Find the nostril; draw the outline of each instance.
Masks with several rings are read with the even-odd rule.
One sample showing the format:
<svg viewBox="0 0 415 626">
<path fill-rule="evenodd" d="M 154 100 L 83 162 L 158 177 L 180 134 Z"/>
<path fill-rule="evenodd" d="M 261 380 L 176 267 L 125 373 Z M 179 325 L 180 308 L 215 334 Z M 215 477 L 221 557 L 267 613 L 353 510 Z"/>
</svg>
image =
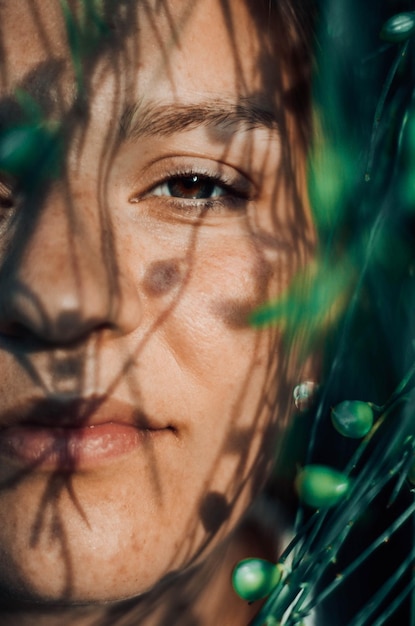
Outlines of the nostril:
<svg viewBox="0 0 415 626">
<path fill-rule="evenodd" d="M 13 322 L 8 324 L 2 324 L 0 328 L 0 335 L 6 336 L 10 338 L 15 340 L 20 339 L 25 340 L 31 338 L 33 333 L 23 324 L 18 322 Z"/>
<path fill-rule="evenodd" d="M 32 349 L 72 344 L 83 342 L 91 335 L 101 334 L 108 331 L 123 335 L 135 329 L 141 320 L 141 303 L 135 284 L 121 274 L 113 293 L 113 284 L 105 268 L 98 267 L 95 256 L 94 263 L 87 263 L 87 259 L 79 259 L 76 274 L 73 267 L 66 268 L 57 275 L 55 270 L 48 272 L 48 265 L 54 265 L 54 260 L 45 261 L 46 257 L 39 254 L 36 258 L 27 255 L 21 259 L 14 259 L 14 265 L 0 268 L 0 335 L 2 343 L 12 341 L 15 345 L 24 343 Z"/>
<path fill-rule="evenodd" d="M 58 344 L 75 343 L 84 339 L 84 337 L 92 332 L 111 326 L 111 324 L 103 322 L 102 319 L 92 315 L 87 315 L 84 311 L 77 309 L 78 310 L 63 311 L 56 316 L 55 319 L 50 320 L 49 327 L 44 334 L 45 338 L 50 342 Z"/>
<path fill-rule="evenodd" d="M 3 342 L 7 340 L 12 341 L 16 345 L 22 344 L 33 349 L 43 346 L 43 348 L 48 344 L 52 346 L 74 344 L 84 340 L 86 336 L 95 331 L 100 331 L 111 326 L 109 323 L 105 324 L 94 318 L 85 319 L 81 311 L 74 310 L 61 312 L 55 319 L 48 319 L 43 315 L 41 325 L 33 323 L 32 319 L 23 319 L 23 321 L 12 321 L 0 323 L 0 336 Z"/>
<path fill-rule="evenodd" d="M 82 322 L 81 316 L 80 312 L 76 311 L 65 311 L 61 312 L 53 322 L 52 326 L 53 336 L 64 338 L 71 337 L 79 332 L 78 330 Z"/>
</svg>

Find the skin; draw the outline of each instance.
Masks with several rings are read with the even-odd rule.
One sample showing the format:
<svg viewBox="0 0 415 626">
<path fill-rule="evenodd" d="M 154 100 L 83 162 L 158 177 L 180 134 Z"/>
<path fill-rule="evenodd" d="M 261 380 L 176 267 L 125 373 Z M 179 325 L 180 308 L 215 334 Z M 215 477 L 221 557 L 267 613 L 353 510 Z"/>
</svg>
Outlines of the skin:
<svg viewBox="0 0 415 626">
<path fill-rule="evenodd" d="M 96 466 L 65 471 L 35 465 L 23 473 L 18 463 L 4 455 L 0 465 L 0 584 L 3 589 L 4 624 L 102 624 L 116 607 L 142 624 L 183 623 L 177 598 L 181 588 L 200 623 L 243 623 L 254 610 L 233 598 L 227 576 L 236 560 L 264 550 L 237 526 L 270 471 L 277 441 L 291 411 L 291 389 L 303 374 L 282 348 L 279 329 L 254 330 L 247 321 L 250 310 L 284 292 L 293 274 L 308 258 L 314 236 L 303 200 L 304 156 L 296 130 L 295 115 L 280 104 L 294 80 L 285 67 L 275 67 L 281 52 L 270 36 L 274 17 L 260 3 L 254 10 L 239 0 L 224 4 L 219 0 L 126 3 L 132 12 L 129 19 L 115 18 L 107 48 L 92 53 L 84 77 L 84 98 L 77 99 L 76 77 L 58 2 L 7 0 L 1 3 L 2 102 L 22 87 L 39 103 L 51 128 L 58 125 L 64 140 L 64 156 L 59 175 L 46 177 L 21 194 L 14 179 L 5 176 L 0 189 L 4 209 L 0 237 L 0 427 L 7 423 L 8 410 L 49 398 L 101 398 L 99 410 L 114 398 L 133 407 L 159 431 L 131 451 Z M 268 112 L 270 122 L 257 124 L 213 121 L 172 130 L 172 113 L 189 106 L 231 111 L 241 102 Z M 225 181 L 209 187 L 210 199 L 172 198 L 168 180 L 190 172 Z M 206 615 L 206 592 L 217 598 Z M 139 596 L 133 606 L 116 603 Z M 211 622 L 216 609 L 224 620 Z M 230 36 L 229 22 L 238 26 Z"/>
</svg>

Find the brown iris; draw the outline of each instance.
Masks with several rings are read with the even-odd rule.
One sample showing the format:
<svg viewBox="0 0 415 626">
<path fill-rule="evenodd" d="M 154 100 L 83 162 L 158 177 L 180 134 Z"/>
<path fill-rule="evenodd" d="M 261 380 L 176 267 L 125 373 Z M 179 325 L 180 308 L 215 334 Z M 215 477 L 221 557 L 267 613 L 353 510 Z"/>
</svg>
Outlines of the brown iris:
<svg viewBox="0 0 415 626">
<path fill-rule="evenodd" d="M 214 195 L 222 195 L 214 190 L 218 188 L 216 181 L 208 177 L 195 174 L 193 175 L 175 177 L 166 182 L 169 193 L 174 197 L 178 197 L 186 199 L 203 199 L 210 198 Z"/>
</svg>

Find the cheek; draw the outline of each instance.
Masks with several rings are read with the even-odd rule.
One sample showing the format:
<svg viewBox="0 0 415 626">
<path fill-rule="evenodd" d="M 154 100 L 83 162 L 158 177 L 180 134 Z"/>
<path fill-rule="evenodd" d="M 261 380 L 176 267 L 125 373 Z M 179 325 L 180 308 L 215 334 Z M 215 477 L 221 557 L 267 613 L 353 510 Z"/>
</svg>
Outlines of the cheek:
<svg viewBox="0 0 415 626">
<path fill-rule="evenodd" d="M 176 284 L 177 273 L 165 267 L 162 273 L 164 286 L 166 281 L 176 283 L 175 297 L 166 299 L 164 310 L 166 314 L 153 341 L 160 342 L 164 349 L 162 354 L 164 385 L 171 407 L 180 405 L 180 411 L 188 416 L 187 424 L 196 431 L 201 428 L 216 440 L 211 450 L 231 449 L 235 452 L 235 440 L 240 446 L 239 451 L 247 450 L 249 442 L 253 442 L 254 431 L 259 438 L 263 429 L 273 427 L 270 421 L 277 412 L 275 407 L 277 396 L 285 396 L 280 385 L 276 385 L 276 374 L 282 355 L 278 329 L 274 328 L 259 331 L 250 326 L 249 315 L 258 306 L 281 291 L 278 275 L 272 271 L 272 267 L 248 239 L 210 248 L 209 254 L 196 254 L 190 271 L 181 282 Z M 149 343 L 148 358 L 151 358 Z"/>
<path fill-rule="evenodd" d="M 249 388 L 261 390 L 275 365 L 279 342 L 277 329 L 268 329 L 260 333 L 250 325 L 250 314 L 260 305 L 281 293 L 286 285 L 290 259 L 286 250 L 270 251 L 239 226 L 233 233 L 223 230 L 201 231 L 196 245 L 192 248 L 186 244 L 185 238 L 172 237 L 162 246 L 150 237 L 144 245 L 124 247 L 131 250 L 129 261 L 124 266 L 130 273 L 142 300 L 143 315 L 137 335 L 150 337 L 139 362 L 152 363 L 163 372 L 164 388 L 177 390 L 177 385 L 191 389 L 191 393 L 201 401 L 205 395 L 214 396 L 213 404 L 219 408 L 220 402 L 225 403 L 222 413 L 249 382 Z M 137 376 L 146 376 L 145 371 L 137 372 Z"/>
<path fill-rule="evenodd" d="M 229 238 L 218 244 L 210 242 L 205 247 L 202 243 L 182 269 L 176 262 L 153 264 L 151 274 L 151 288 L 148 279 L 148 272 L 145 281 L 148 291 L 157 296 L 175 292 L 174 305 L 166 319 L 166 329 L 171 323 L 172 331 L 170 339 L 174 341 L 173 327 L 178 334 L 176 343 L 180 345 L 184 338 L 182 334 L 188 335 L 190 341 L 199 349 L 204 345 L 212 351 L 221 349 L 225 350 L 233 344 L 243 344 L 245 340 L 251 341 L 253 335 L 248 317 L 254 309 L 267 299 L 273 278 L 272 268 L 266 260 L 260 256 L 247 238 L 235 239 Z M 220 359 L 220 351 L 215 356 Z"/>
<path fill-rule="evenodd" d="M 274 442 L 277 423 L 283 423 L 286 412 L 289 382 L 277 373 L 285 367 L 278 328 L 257 331 L 249 324 L 249 315 L 259 305 L 281 294 L 286 285 L 292 260 L 286 249 L 268 246 L 242 227 L 232 229 L 201 229 L 195 247 L 188 245 L 191 238 L 172 236 L 162 246 L 149 236 L 136 254 L 131 254 L 129 266 L 143 302 L 144 315 L 140 335 L 148 337 L 132 374 L 138 378 L 146 409 L 149 413 L 168 415 L 169 420 L 188 434 L 198 471 L 211 475 L 212 467 L 218 466 L 214 474 L 220 482 L 235 475 L 240 458 L 251 459 L 246 468 L 259 453 L 264 440 Z"/>
<path fill-rule="evenodd" d="M 171 325 L 171 333 L 168 338 L 174 343 L 176 351 L 182 351 L 181 346 L 186 346 L 185 350 L 189 355 L 189 342 L 199 354 L 206 353 L 211 354 L 212 361 L 219 367 L 229 351 L 232 357 L 245 355 L 247 359 L 251 360 L 258 343 L 258 332 L 251 327 L 250 316 L 257 307 L 280 294 L 286 281 L 287 257 L 281 254 L 276 264 L 272 264 L 266 254 L 257 247 L 254 241 L 247 237 L 233 239 L 229 238 L 224 241 L 195 252 L 192 263 L 183 277 L 175 305 L 166 319 L 165 330 Z M 163 284 L 178 284 L 178 268 L 173 266 L 163 271 Z M 243 360 L 234 362 L 235 369 L 241 369 Z"/>
</svg>

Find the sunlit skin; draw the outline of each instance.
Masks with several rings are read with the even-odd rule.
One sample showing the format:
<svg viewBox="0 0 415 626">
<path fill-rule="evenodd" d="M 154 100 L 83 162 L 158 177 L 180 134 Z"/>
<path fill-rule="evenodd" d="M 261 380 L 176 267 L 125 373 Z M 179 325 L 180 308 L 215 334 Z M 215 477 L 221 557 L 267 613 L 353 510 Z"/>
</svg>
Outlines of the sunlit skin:
<svg viewBox="0 0 415 626">
<path fill-rule="evenodd" d="M 0 237 L 0 427 L 0 474 L 0 583 L 7 597 L 28 603 L 28 609 L 4 611 L 4 624 L 91 624 L 110 610 L 101 605 L 143 595 L 131 624 L 182 624 L 177 606 L 168 607 L 169 589 L 181 589 L 181 573 L 194 570 L 206 592 L 225 600 L 223 624 L 245 623 L 254 610 L 232 596 L 228 576 L 232 563 L 246 555 L 237 534 L 228 539 L 268 475 L 278 440 L 291 410 L 291 390 L 302 374 L 282 348 L 278 329 L 254 330 L 248 323 L 249 313 L 258 305 L 281 294 L 312 248 L 312 230 L 303 204 L 304 155 L 295 132 L 296 120 L 281 104 L 283 92 L 291 87 L 288 70 L 279 66 L 267 1 L 249 10 L 241 0 L 224 3 L 219 0 L 125 3 L 135 20 L 113 20 L 111 44 L 86 67 L 85 97 L 74 106 L 77 90 L 59 2 L 7 0 L 0 6 L 0 33 L 2 48 L 0 123 L 7 125 L 7 109 L 1 103 L 23 88 L 43 107 L 50 124 L 59 125 L 66 142 L 60 176 L 42 181 L 34 191 L 20 191 L 6 175 L 0 186 L 4 208 Z M 93 435 L 89 446 L 72 436 L 73 457 L 47 451 L 80 424 L 107 425 L 112 453 L 103 452 L 102 439 Z M 195 598 L 193 610 L 204 625 L 220 623 L 206 612 L 206 602 Z M 47 444 L 30 449 L 27 422 Z M 45 398 L 73 403 L 41 414 Z M 292 175 L 286 161 L 287 153 L 295 165 Z M 93 607 L 85 612 L 74 608 L 78 603 Z M 170 572 L 175 575 L 159 588 L 160 582 Z M 35 405 L 36 417 L 26 417 Z"/>
</svg>

